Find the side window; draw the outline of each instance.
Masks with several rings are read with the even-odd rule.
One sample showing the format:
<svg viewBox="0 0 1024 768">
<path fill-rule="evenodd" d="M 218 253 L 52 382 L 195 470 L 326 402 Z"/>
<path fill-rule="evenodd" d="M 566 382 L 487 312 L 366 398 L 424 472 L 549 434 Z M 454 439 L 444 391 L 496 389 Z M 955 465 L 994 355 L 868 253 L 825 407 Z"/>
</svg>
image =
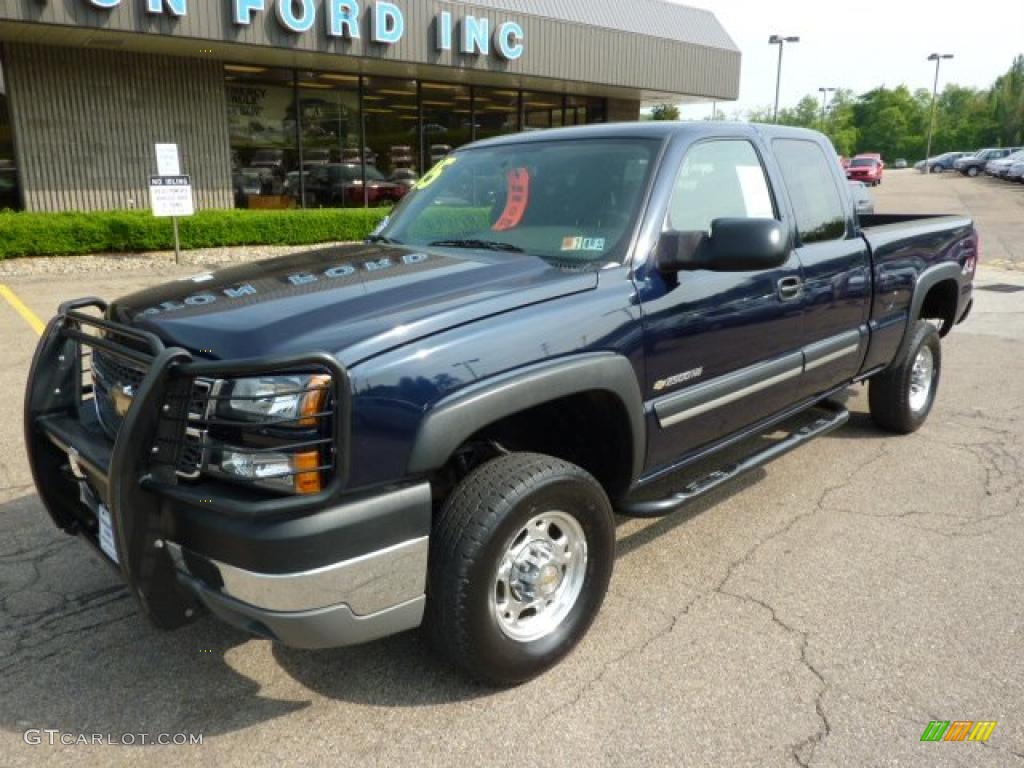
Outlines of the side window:
<svg viewBox="0 0 1024 768">
<path fill-rule="evenodd" d="M 690 149 L 683 161 L 676 182 L 665 224 L 665 229 L 677 231 L 709 231 L 713 220 L 720 218 L 775 218 L 775 210 L 764 169 L 752 144 L 744 140 L 716 140 L 700 143 Z"/>
<path fill-rule="evenodd" d="M 846 210 L 832 174 L 831 162 L 817 143 L 799 139 L 777 139 L 773 145 L 793 206 L 798 230 L 802 243 L 807 244 L 844 238 L 846 232 Z"/>
</svg>

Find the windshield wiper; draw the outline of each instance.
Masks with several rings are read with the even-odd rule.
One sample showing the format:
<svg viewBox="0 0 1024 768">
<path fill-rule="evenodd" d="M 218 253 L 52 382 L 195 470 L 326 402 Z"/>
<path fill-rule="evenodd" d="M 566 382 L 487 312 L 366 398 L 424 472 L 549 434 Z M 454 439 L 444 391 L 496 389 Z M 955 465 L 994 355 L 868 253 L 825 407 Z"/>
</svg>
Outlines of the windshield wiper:
<svg viewBox="0 0 1024 768">
<path fill-rule="evenodd" d="M 397 245 L 401 245 L 404 243 L 389 237 L 381 235 L 371 235 L 366 238 L 366 242 L 371 243 L 379 243 Z"/>
<path fill-rule="evenodd" d="M 525 253 L 523 249 L 511 244 L 499 241 L 494 241 L 478 239 L 451 239 L 449 240 L 441 240 L 429 243 L 431 247 L 443 247 L 488 250 L 504 252 Z"/>
</svg>

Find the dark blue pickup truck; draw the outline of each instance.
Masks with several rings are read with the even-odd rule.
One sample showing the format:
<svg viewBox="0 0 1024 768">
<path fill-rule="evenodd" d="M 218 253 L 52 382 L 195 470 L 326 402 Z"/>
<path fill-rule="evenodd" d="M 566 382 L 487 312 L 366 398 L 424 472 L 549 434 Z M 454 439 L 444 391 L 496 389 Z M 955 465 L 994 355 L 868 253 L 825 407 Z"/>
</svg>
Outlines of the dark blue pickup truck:
<svg viewBox="0 0 1024 768">
<path fill-rule="evenodd" d="M 479 679 L 498 684 L 523 682 L 561 660 L 587 630 L 602 603 L 615 557 L 615 515 L 666 515 L 732 478 L 846 422 L 841 396 L 851 384 L 868 381 L 871 414 L 881 428 L 902 434 L 917 430 L 932 408 L 940 377 L 940 339 L 969 314 L 979 245 L 972 221 L 956 216 L 856 216 L 834 150 L 823 136 L 807 131 L 731 123 L 596 125 L 508 137 L 467 146 L 438 163 L 366 243 L 307 252 L 177 281 L 111 302 L 88 298 L 66 303 L 48 326 L 31 367 L 24 417 L 28 452 L 38 491 L 57 526 L 90 542 L 129 584 L 143 612 L 162 628 L 182 626 L 205 611 L 261 636 L 297 647 L 321 648 L 367 641 L 424 624 L 438 649 Z M 795 423 L 783 439 L 747 440 Z"/>
</svg>

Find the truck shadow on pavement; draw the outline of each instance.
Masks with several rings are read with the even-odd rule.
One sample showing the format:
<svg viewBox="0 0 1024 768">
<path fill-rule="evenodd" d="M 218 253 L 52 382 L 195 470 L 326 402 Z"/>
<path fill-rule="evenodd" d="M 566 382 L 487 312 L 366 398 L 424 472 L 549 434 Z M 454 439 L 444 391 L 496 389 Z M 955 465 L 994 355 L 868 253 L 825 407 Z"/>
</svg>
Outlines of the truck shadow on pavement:
<svg viewBox="0 0 1024 768">
<path fill-rule="evenodd" d="M 301 651 L 274 644 L 273 653 L 280 666 L 295 680 L 326 698 L 373 706 L 408 707 L 429 706 L 493 695 L 502 690 L 476 683 L 432 653 L 420 631 L 413 631 L 369 645 L 328 651 Z M 669 516 L 638 522 L 630 518 L 618 517 L 617 557 L 622 558 L 645 546 L 654 544 L 658 539 L 760 481 L 767 473 L 759 469 L 695 501 L 684 510 Z"/>
<path fill-rule="evenodd" d="M 52 728 L 71 733 L 202 733 L 209 736 L 241 730 L 313 706 L 313 694 L 333 700 L 383 707 L 427 707 L 490 696 L 495 690 L 473 682 L 434 655 L 420 632 L 413 631 L 364 646 L 312 652 L 291 649 L 257 639 L 207 617 L 177 632 L 164 633 L 149 626 L 115 572 L 84 544 L 53 529 L 36 495 L 25 488 L 22 496 L 0 503 L 0 729 L 17 734 L 31 728 Z M 731 482 L 672 515 L 647 522 L 620 519 L 618 555 L 625 558 L 762 481 L 770 470 L 759 469 Z M 830 436 L 845 439 L 885 439 L 865 413 L 853 413 L 850 424 Z"/>
<path fill-rule="evenodd" d="M 415 631 L 361 647 L 314 652 L 292 651 L 252 637 L 208 617 L 175 632 L 160 632 L 149 624 L 118 577 L 87 545 L 52 528 L 37 496 L 33 493 L 0 503 L 0 730 L 19 735 L 28 729 L 56 729 L 68 733 L 201 733 L 207 737 L 238 731 L 313 706 L 310 690 L 338 698 L 384 706 L 426 706 L 490 695 L 490 689 L 470 682 L 436 659 Z M 276 670 L 278 662 L 292 679 L 283 679 Z"/>
</svg>

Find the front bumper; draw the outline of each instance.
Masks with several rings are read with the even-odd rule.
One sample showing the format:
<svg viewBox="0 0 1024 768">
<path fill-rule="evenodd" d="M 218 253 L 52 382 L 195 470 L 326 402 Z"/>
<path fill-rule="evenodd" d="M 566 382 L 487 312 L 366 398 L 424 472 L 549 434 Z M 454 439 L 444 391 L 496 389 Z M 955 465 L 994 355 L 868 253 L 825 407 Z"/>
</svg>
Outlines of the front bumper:
<svg viewBox="0 0 1024 768">
<path fill-rule="evenodd" d="M 238 376 L 313 365 L 329 368 L 337 389 L 335 435 L 339 456 L 348 456 L 348 380 L 345 371 L 326 354 L 272 361 L 196 362 L 186 350 L 166 349 L 156 337 L 77 311 L 88 306 L 106 308 L 101 302 L 90 300 L 64 306 L 47 328 L 32 363 L 25 403 L 25 433 L 29 462 L 39 494 L 57 526 L 90 542 L 121 573 L 145 614 L 159 627 L 171 629 L 191 622 L 204 608 L 235 625 L 295 647 L 318 648 L 360 643 L 417 626 L 422 618 L 432 503 L 429 483 L 398 485 L 359 495 L 344 490 L 345 465 L 339 460 L 336 476 L 319 495 L 273 498 L 211 480 L 184 483 L 176 476 L 176 431 L 184 431 L 184 423 L 171 404 L 181 400 L 181 385 L 195 376 Z M 109 439 L 100 426 L 82 374 L 83 348 L 145 358 L 147 370 L 114 441 Z"/>
<path fill-rule="evenodd" d="M 180 583 L 212 613 L 228 623 L 257 635 L 281 642 L 292 647 L 316 649 L 363 643 L 416 627 L 421 623 L 425 604 L 425 579 L 429 546 L 429 538 L 423 537 L 320 568 L 290 573 L 258 573 L 205 557 L 171 542 L 166 544 Z M 424 496 L 429 509 L 429 491 L 429 487 L 412 492 Z M 404 504 L 404 500 L 394 499 L 395 503 Z"/>
</svg>

